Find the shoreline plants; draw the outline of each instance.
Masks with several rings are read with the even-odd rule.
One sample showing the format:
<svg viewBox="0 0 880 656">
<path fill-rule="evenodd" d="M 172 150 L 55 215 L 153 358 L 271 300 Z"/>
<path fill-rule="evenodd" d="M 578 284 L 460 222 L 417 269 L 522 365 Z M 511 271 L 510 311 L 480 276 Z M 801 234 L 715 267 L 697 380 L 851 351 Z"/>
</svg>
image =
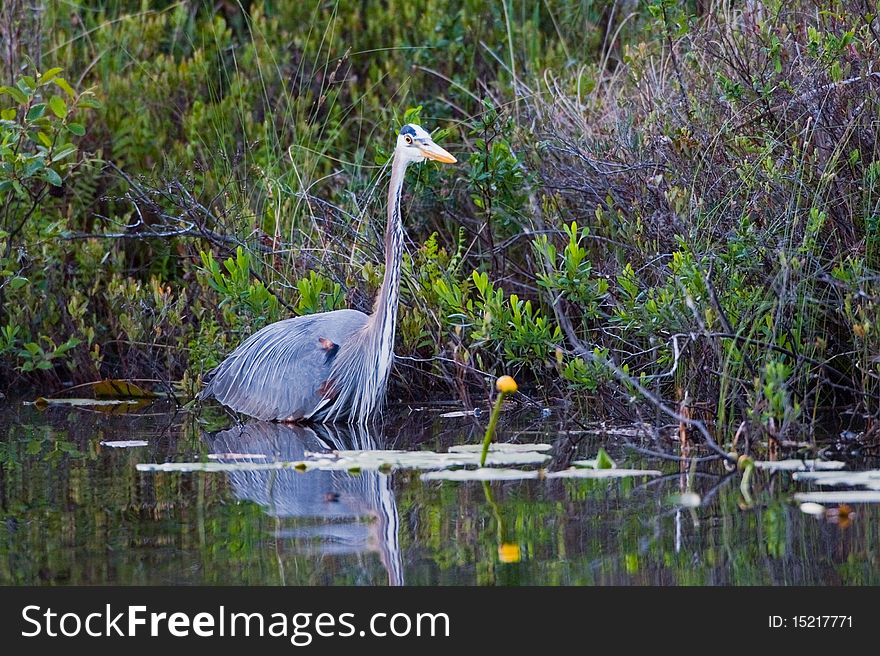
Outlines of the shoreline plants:
<svg viewBox="0 0 880 656">
<path fill-rule="evenodd" d="M 405 206 L 408 245 L 392 399 L 459 398 L 466 406 L 480 401 L 501 372 L 516 377 L 524 396 L 542 404 L 566 404 L 571 415 L 690 425 L 697 421 L 726 446 L 750 439 L 785 445 L 822 418 L 840 419 L 871 436 L 880 412 L 880 275 L 880 154 L 878 150 L 880 23 L 868 3 L 816 0 L 749 2 L 520 1 L 256 2 L 210 4 L 162 2 L 32 3 L 10 0 L 0 12 L 0 31 L 8 40 L 0 65 L 0 386 L 8 393 L 62 391 L 66 386 L 104 378 L 174 380 L 186 395 L 241 339 L 271 320 L 346 306 L 368 310 L 381 277 L 381 182 L 395 129 L 407 121 L 421 122 L 461 158 L 456 168 L 416 167 Z"/>
</svg>

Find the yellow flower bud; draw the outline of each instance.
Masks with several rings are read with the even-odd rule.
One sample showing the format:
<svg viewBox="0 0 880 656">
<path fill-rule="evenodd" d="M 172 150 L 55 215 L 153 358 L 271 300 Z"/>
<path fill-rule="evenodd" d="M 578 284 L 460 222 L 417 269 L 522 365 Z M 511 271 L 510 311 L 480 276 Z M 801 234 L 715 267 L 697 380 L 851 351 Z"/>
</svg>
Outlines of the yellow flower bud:
<svg viewBox="0 0 880 656">
<path fill-rule="evenodd" d="M 507 394 L 515 393 L 518 389 L 517 383 L 515 381 L 511 376 L 505 375 L 497 379 L 496 384 L 496 389 L 500 392 Z"/>
</svg>

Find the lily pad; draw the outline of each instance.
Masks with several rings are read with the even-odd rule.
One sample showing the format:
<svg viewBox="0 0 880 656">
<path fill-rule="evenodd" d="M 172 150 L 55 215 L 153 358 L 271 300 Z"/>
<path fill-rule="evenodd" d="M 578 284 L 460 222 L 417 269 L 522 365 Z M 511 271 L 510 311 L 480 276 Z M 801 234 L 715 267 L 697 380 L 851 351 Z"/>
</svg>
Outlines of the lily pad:
<svg viewBox="0 0 880 656">
<path fill-rule="evenodd" d="M 627 426 L 607 426 L 599 424 L 586 427 L 582 432 L 609 436 L 638 437 L 653 431 L 652 427 L 646 424 L 638 424 Z M 572 433 L 576 431 L 568 431 Z"/>
<path fill-rule="evenodd" d="M 122 440 L 114 441 L 101 441 L 99 445 L 114 448 L 131 448 L 148 446 L 149 442 L 142 440 Z"/>
<path fill-rule="evenodd" d="M 652 476 L 661 475 L 658 470 L 606 469 L 596 470 L 580 468 L 572 468 L 555 472 L 546 472 L 542 470 L 527 470 L 492 468 L 479 468 L 477 469 L 461 469 L 434 471 L 422 474 L 421 479 L 428 481 L 442 480 L 447 481 L 481 481 L 546 479 L 567 478 L 608 479 L 636 476 Z"/>
<path fill-rule="evenodd" d="M 282 470 L 289 469 L 300 470 L 305 468 L 305 463 L 299 462 L 291 462 L 251 463 L 240 462 L 226 463 L 212 461 L 210 462 L 177 462 L 155 463 L 140 463 L 136 465 L 136 470 L 142 472 L 179 472 L 183 473 L 200 472 L 260 471 L 269 470 Z"/>
<path fill-rule="evenodd" d="M 500 452 L 507 453 L 538 452 L 548 451 L 553 448 L 551 444 L 541 443 L 492 443 L 489 447 L 489 453 L 496 453 Z M 482 444 L 467 444 L 452 446 L 448 448 L 449 453 L 480 453 L 482 449 Z"/>
<path fill-rule="evenodd" d="M 347 468 L 358 465 L 364 469 L 377 469 L 383 465 L 389 465 L 395 468 L 425 470 L 479 465 L 480 453 L 476 451 L 470 452 L 461 452 L 439 453 L 427 451 L 404 451 L 366 450 L 364 451 L 341 451 L 319 454 L 306 453 L 307 458 L 306 462 L 324 468 Z M 487 465 L 514 465 L 542 464 L 549 459 L 549 455 L 533 451 L 498 451 L 489 453 Z M 309 462 L 313 457 L 315 462 Z"/>
<path fill-rule="evenodd" d="M 446 412 L 439 415 L 440 418 L 454 418 L 474 416 L 479 416 L 481 413 L 479 409 L 474 409 L 470 410 L 463 410 Z"/>
<path fill-rule="evenodd" d="M 809 501 L 807 501 L 800 504 L 799 508 L 803 513 L 815 516 L 824 516 L 826 509 L 822 504 L 817 503 Z"/>
<path fill-rule="evenodd" d="M 789 460 L 771 461 L 754 461 L 755 467 L 771 471 L 805 471 L 838 470 L 844 468 L 847 463 L 840 461 L 830 461 L 814 459 L 810 460 L 788 459 Z"/>
<path fill-rule="evenodd" d="M 81 398 L 51 398 L 39 397 L 32 402 L 25 401 L 24 405 L 32 405 L 42 412 L 50 407 L 64 407 L 79 408 L 83 411 L 96 412 L 107 414 L 125 414 L 137 411 L 151 402 L 147 399 L 103 399 Z"/>
<path fill-rule="evenodd" d="M 436 470 L 479 465 L 479 452 L 449 453 L 439 453 L 426 451 L 372 450 L 362 451 L 306 452 L 303 461 L 276 462 L 268 463 L 234 462 L 145 463 L 137 465 L 138 471 L 232 471 L 278 469 L 338 471 L 350 471 L 355 468 L 364 471 L 387 471 L 391 469 Z M 489 453 L 487 465 L 542 465 L 549 459 L 549 455 L 533 451 L 499 452 Z"/>
<path fill-rule="evenodd" d="M 129 399 L 103 399 L 81 398 L 51 398 L 39 397 L 32 402 L 25 402 L 26 405 L 34 405 L 39 409 L 43 409 L 49 406 L 97 407 L 141 405 L 142 401 Z"/>
<path fill-rule="evenodd" d="M 428 472 L 421 475 L 421 480 L 426 481 L 495 481 L 528 480 L 542 478 L 543 470 L 524 470 L 505 468 L 485 468 L 444 470 Z"/>
<path fill-rule="evenodd" d="M 646 476 L 659 476 L 662 472 L 655 470 L 625 469 L 593 469 L 578 467 L 573 467 L 565 470 L 547 473 L 545 477 L 549 479 L 560 478 L 604 479 Z"/>
<path fill-rule="evenodd" d="M 848 504 L 861 503 L 880 503 L 880 491 L 874 491 L 855 490 L 851 491 L 810 492 L 794 494 L 795 501 L 805 503 L 828 504 L 840 504 L 844 503 Z"/>
<path fill-rule="evenodd" d="M 797 472 L 793 475 L 796 480 L 805 480 L 821 486 L 842 486 L 865 487 L 871 490 L 880 490 L 880 470 L 870 470 L 868 471 L 844 471 L 822 472 Z"/>
</svg>

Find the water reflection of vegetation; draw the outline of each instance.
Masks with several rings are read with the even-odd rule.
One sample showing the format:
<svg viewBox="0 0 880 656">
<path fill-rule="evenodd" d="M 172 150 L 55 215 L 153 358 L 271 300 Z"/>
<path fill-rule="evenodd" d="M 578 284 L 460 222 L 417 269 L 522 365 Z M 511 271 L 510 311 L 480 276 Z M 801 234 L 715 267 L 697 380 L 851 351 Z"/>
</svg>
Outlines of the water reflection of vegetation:
<svg viewBox="0 0 880 656">
<path fill-rule="evenodd" d="M 708 504 L 692 513 L 669 506 L 666 498 L 684 489 L 678 473 L 645 483 L 630 479 L 608 481 L 568 480 L 489 483 L 491 503 L 480 483 L 422 483 L 417 472 L 394 472 L 392 482 L 400 520 L 399 545 L 407 584 L 479 584 L 484 585 L 555 584 L 878 584 L 877 506 L 860 506 L 847 529 L 805 515 L 788 502 L 790 477 L 784 473 L 754 490 L 756 507 L 744 510 L 736 477 L 698 476 L 693 489 L 702 495 L 721 482 Z M 377 553 L 327 555 L 299 550 L 288 540 L 276 539 L 277 520 L 256 503 L 237 501 L 226 474 L 136 473 L 136 462 L 193 459 L 208 454 L 198 426 L 189 418 L 167 428 L 169 417 L 142 418 L 108 417 L 80 412 L 39 414 L 29 409 L 3 409 L 6 420 L 0 427 L 0 578 L 2 584 L 170 583 L 243 584 L 386 584 L 389 578 Z M 99 441 L 118 437 L 148 439 L 150 448 L 105 450 Z M 499 556 L 499 522 L 503 522 L 503 540 L 520 548 L 520 562 L 503 563 Z"/>
</svg>

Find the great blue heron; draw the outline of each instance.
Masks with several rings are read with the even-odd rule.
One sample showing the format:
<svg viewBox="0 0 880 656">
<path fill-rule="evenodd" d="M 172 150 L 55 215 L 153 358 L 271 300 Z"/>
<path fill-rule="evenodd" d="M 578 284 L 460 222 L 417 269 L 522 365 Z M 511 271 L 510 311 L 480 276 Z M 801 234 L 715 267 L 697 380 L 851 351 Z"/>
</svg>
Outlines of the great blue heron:
<svg viewBox="0 0 880 656">
<path fill-rule="evenodd" d="M 261 329 L 236 348 L 213 372 L 209 383 L 199 395 L 201 399 L 214 398 L 235 411 L 263 420 L 364 423 L 381 406 L 392 362 L 400 281 L 403 237 L 400 203 L 405 171 L 409 164 L 429 159 L 452 164 L 457 159 L 435 143 L 427 132 L 418 125 L 408 124 L 399 131 L 391 167 L 385 241 L 385 272 L 371 316 L 351 308 L 297 317 L 276 322 Z"/>
</svg>

